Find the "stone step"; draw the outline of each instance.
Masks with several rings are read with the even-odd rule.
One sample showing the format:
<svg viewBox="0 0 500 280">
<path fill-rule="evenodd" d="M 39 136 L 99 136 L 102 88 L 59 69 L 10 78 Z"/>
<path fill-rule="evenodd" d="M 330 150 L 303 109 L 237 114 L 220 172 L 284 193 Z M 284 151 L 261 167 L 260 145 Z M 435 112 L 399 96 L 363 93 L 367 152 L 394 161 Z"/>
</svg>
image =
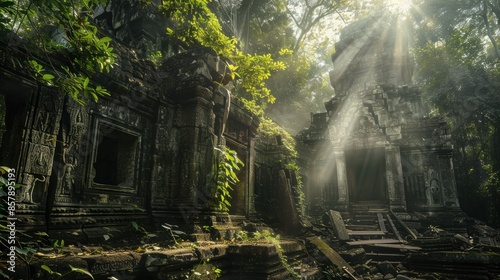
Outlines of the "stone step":
<svg viewBox="0 0 500 280">
<path fill-rule="evenodd" d="M 189 235 L 191 240 L 194 242 L 206 241 L 210 241 L 211 240 L 211 236 L 210 233 L 194 233 Z"/>
<path fill-rule="evenodd" d="M 357 231 L 368 231 L 379 230 L 379 229 L 378 225 L 346 225 L 346 227 L 348 230 Z"/>
<path fill-rule="evenodd" d="M 376 230 L 374 231 L 356 231 L 348 230 L 347 232 L 349 236 L 385 236 L 386 234 L 386 232 Z"/>
<path fill-rule="evenodd" d="M 237 226 L 241 226 L 243 223 L 247 221 L 247 218 L 243 215 L 229 215 L 231 221 L 233 225 Z"/>
<path fill-rule="evenodd" d="M 214 225 L 211 230 L 212 238 L 215 240 L 234 240 L 236 237 L 237 233 L 241 231 L 243 229 L 239 226 L 225 225 Z"/>
</svg>

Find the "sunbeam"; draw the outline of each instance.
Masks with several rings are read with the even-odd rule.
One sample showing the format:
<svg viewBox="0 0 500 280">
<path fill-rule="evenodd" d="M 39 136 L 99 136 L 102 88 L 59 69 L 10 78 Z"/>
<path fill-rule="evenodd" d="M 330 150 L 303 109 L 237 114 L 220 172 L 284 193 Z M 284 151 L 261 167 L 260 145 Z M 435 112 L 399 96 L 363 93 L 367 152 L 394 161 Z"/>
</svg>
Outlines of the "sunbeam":
<svg viewBox="0 0 500 280">
<path fill-rule="evenodd" d="M 337 53 L 333 56 L 334 66 L 333 70 L 330 74 L 332 84 L 335 89 L 335 95 L 329 102 L 328 116 L 330 120 L 328 131 L 329 145 L 322 145 L 317 151 L 317 157 L 321 158 L 322 166 L 315 174 L 318 188 L 336 185 L 338 202 L 346 201 L 350 199 L 359 200 L 382 200 L 387 199 L 385 192 L 385 175 L 376 176 L 372 174 L 385 174 L 384 170 L 379 169 L 385 166 L 384 152 L 375 159 L 372 154 L 374 149 L 384 149 L 390 142 L 384 130 L 387 123 L 382 123 L 378 116 L 374 115 L 370 108 L 385 106 L 376 103 L 383 91 L 377 87 L 389 85 L 398 86 L 411 84 L 412 71 L 411 60 L 409 53 L 410 46 L 408 21 L 398 15 L 380 15 L 363 20 L 346 27 L 336 47 Z M 319 189 L 315 191 L 323 195 L 329 193 Z M 363 189 L 372 183 L 374 187 Z M 333 197 L 325 200 L 336 200 Z M 351 151 L 365 151 L 354 153 Z"/>
<path fill-rule="evenodd" d="M 412 0 L 387 0 L 387 7 L 388 11 L 394 14 L 404 17 L 408 16 L 409 13 L 413 6 Z"/>
</svg>

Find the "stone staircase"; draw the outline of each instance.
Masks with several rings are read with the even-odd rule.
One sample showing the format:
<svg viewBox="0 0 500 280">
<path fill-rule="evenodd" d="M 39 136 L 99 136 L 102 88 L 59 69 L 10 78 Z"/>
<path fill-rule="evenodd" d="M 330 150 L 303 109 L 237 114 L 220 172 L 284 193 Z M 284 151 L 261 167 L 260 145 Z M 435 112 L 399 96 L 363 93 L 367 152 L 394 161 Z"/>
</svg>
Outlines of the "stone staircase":
<svg viewBox="0 0 500 280">
<path fill-rule="evenodd" d="M 247 233 L 260 232 L 266 230 L 272 233 L 274 232 L 272 228 L 251 221 L 242 215 L 232 215 L 225 213 L 216 213 L 208 216 L 207 223 L 201 228 L 200 226 L 195 233 L 190 234 L 190 239 L 193 241 L 207 241 L 230 240 L 234 240 L 240 231 L 246 231 Z"/>
<path fill-rule="evenodd" d="M 403 222 L 392 212 L 386 206 L 375 204 L 360 204 L 356 205 L 351 205 L 349 212 L 343 212 L 329 211 L 331 223 L 334 227 L 334 231 L 340 241 L 348 245 L 361 247 L 365 250 L 367 258 L 382 261 L 402 261 L 405 257 L 407 251 L 418 251 L 422 248 L 408 245 L 407 239 L 411 232 L 405 227 Z"/>
</svg>

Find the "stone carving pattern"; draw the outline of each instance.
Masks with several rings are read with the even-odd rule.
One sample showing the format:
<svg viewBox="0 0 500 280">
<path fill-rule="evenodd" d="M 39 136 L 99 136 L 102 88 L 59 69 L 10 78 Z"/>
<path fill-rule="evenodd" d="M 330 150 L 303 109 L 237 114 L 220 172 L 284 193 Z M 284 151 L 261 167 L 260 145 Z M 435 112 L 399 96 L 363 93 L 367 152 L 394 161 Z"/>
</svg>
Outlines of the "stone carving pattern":
<svg viewBox="0 0 500 280">
<path fill-rule="evenodd" d="M 36 120 L 33 128 L 38 131 L 39 131 L 51 134 L 57 134 L 58 127 L 56 125 L 58 122 L 60 112 L 58 108 L 61 108 L 62 104 L 62 97 L 57 96 L 53 93 L 43 93 L 38 95 L 40 98 L 35 119 Z"/>
<path fill-rule="evenodd" d="M 20 202 L 34 204 L 33 197 L 33 193 L 35 186 L 38 181 L 41 182 L 46 182 L 46 177 L 44 176 L 40 176 L 43 178 L 37 178 L 33 175 L 28 173 L 24 173 L 20 184 L 21 186 L 20 198 L 19 200 Z"/>
<path fill-rule="evenodd" d="M 30 143 L 28 150 L 28 158 L 26 164 L 26 171 L 33 174 L 38 174 L 46 176 L 50 175 L 52 167 L 53 160 L 54 154 L 54 149 L 52 146 Z"/>
<path fill-rule="evenodd" d="M 441 205 L 442 203 L 442 197 L 441 182 L 439 178 L 439 173 L 438 175 L 437 171 L 432 168 L 431 167 L 428 171 L 428 183 L 426 187 L 426 191 L 427 205 Z"/>
<path fill-rule="evenodd" d="M 66 111 L 69 115 L 69 126 L 62 125 L 62 140 L 63 144 L 62 161 L 63 166 L 60 177 L 60 183 L 58 189 L 58 193 L 70 196 L 75 193 L 75 179 L 81 158 L 85 156 L 86 149 L 82 149 L 83 144 L 82 140 L 88 125 L 88 115 L 85 109 L 78 105 L 70 101 L 72 105 L 66 107 Z"/>
<path fill-rule="evenodd" d="M 131 110 L 131 105 L 128 109 L 123 106 L 127 104 L 122 104 L 118 101 L 112 101 L 101 99 L 96 106 L 97 112 L 101 115 L 105 117 L 113 119 L 121 123 L 125 123 L 128 125 L 138 129 L 143 129 L 145 126 L 145 120 L 140 114 L 133 110 Z"/>
</svg>

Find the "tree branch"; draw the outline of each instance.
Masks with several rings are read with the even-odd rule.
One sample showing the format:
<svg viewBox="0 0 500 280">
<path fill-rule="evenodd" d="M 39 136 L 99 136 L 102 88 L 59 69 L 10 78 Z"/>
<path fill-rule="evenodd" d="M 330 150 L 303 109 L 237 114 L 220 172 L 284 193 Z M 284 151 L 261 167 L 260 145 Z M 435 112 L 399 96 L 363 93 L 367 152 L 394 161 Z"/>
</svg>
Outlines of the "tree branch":
<svg viewBox="0 0 500 280">
<path fill-rule="evenodd" d="M 490 40 L 493 46 L 497 60 L 500 60 L 500 50 L 496 41 L 492 33 L 492 32 L 488 18 L 488 13 L 487 6 L 488 8 L 487 2 L 489 1 L 485 0 L 483 2 L 482 16 L 487 32 L 488 37 Z"/>
</svg>

